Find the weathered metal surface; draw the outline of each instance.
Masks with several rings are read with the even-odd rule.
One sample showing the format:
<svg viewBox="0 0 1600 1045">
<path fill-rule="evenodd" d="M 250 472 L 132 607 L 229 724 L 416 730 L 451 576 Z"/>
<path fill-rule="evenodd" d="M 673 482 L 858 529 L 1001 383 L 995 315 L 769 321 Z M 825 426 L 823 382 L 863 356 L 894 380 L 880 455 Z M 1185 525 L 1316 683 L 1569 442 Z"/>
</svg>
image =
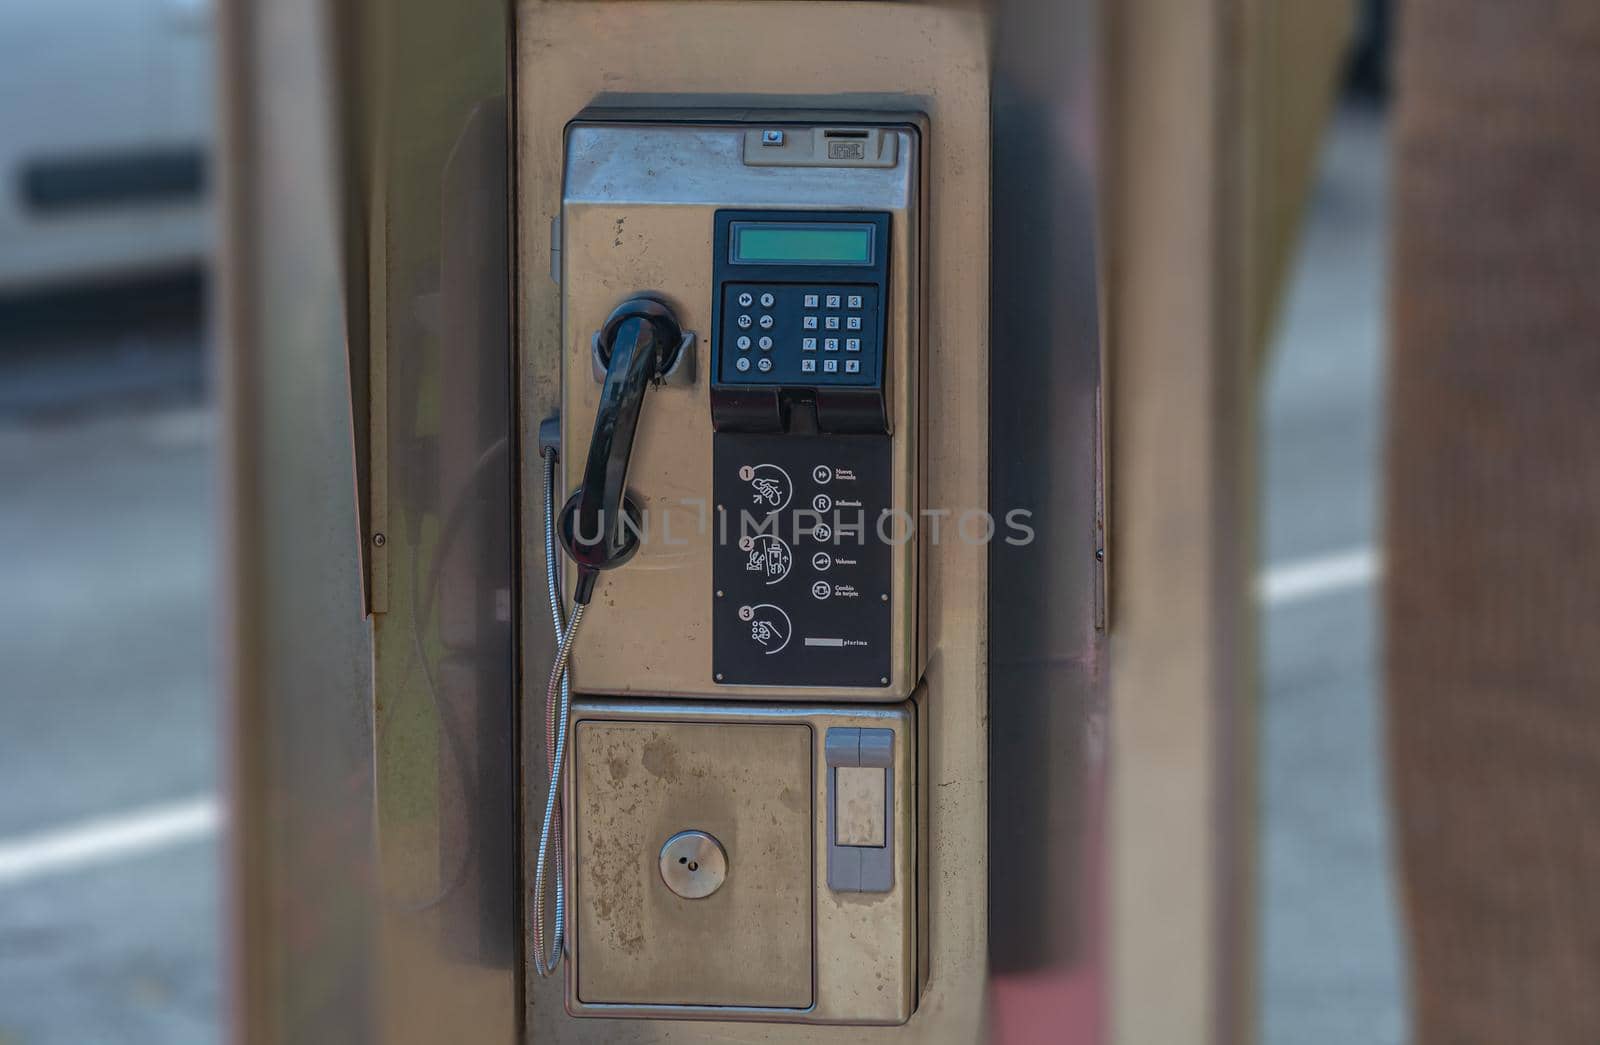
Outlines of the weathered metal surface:
<svg viewBox="0 0 1600 1045">
<path fill-rule="evenodd" d="M 803 725 L 582 721 L 574 729 L 574 925 L 577 999 L 589 1004 L 704 1005 L 805 1009 L 812 1003 L 811 881 L 812 877 L 811 730 Z M 703 830 L 731 845 L 726 886 L 692 903 L 668 889 L 658 868 L 663 840 L 688 830 Z"/>
<path fill-rule="evenodd" d="M 708 344 L 711 325 L 713 215 L 720 205 L 739 208 L 840 207 L 842 201 L 892 214 L 888 361 L 891 391 L 893 502 L 909 519 L 917 510 L 915 398 L 918 386 L 920 316 L 918 312 L 920 148 L 913 127 L 895 129 L 900 165 L 891 169 L 761 168 L 743 163 L 744 126 L 727 122 L 705 126 L 619 127 L 587 120 L 566 129 L 568 156 L 563 189 L 564 389 L 562 415 L 567 491 L 579 486 L 601 388 L 585 374 L 592 333 L 629 294 L 654 292 L 670 302 L 681 324 Z M 713 485 L 713 444 L 708 392 L 712 377 L 708 361 L 693 381 L 651 390 L 644 407 L 629 469 L 629 488 L 643 509 L 646 534 L 637 557 L 599 583 L 603 609 L 589 615 L 574 650 L 573 684 L 584 692 L 712 696 L 713 539 L 720 524 L 736 535 L 743 504 L 727 504 L 729 522 L 719 524 Z M 829 700 L 904 699 L 916 685 L 917 543 L 907 540 L 892 548 L 891 684 L 830 689 Z M 716 685 L 715 695 L 733 699 L 812 698 L 816 692 L 798 686 Z"/>
<path fill-rule="evenodd" d="M 545 1040 L 652 1041 L 688 1026 L 696 1038 L 805 1039 L 820 1032 L 801 1023 L 900 1024 L 910 1017 L 917 998 L 919 926 L 913 883 L 918 879 L 915 736 L 913 705 L 719 704 L 638 700 L 593 700 L 574 706 L 578 736 L 569 806 L 579 835 L 567 859 L 576 885 L 570 953 L 568 1007 L 586 1019 L 560 1014 Z M 822 859 L 829 843 L 825 746 L 829 730 L 869 729 L 893 736 L 884 753 L 894 772 L 890 889 L 876 894 L 833 890 Z M 727 845 L 728 884 L 703 902 L 670 897 L 655 866 L 655 847 L 667 834 L 694 821 Z M 633 1016 L 660 1018 L 619 1020 L 585 993 L 591 980 L 631 994 Z M 598 971 L 585 962 L 589 940 L 600 944 Z M 709 1016 L 722 1022 L 682 1022 Z"/>
<path fill-rule="evenodd" d="M 529 3 L 517 7 L 519 257 L 521 398 L 524 427 L 555 411 L 561 358 L 560 287 L 533 274 L 547 271 L 563 166 L 562 132 L 568 121 L 591 104 L 768 107 L 778 98 L 786 106 L 923 112 L 930 123 L 926 184 L 929 201 L 949 201 L 929 231 L 923 415 L 924 503 L 957 510 L 987 507 L 987 491 L 989 35 L 981 12 L 901 4 Z M 919 1008 L 903 1028 L 873 1033 L 905 1040 L 974 1041 L 984 1034 L 987 852 L 982 843 L 987 815 L 985 548 L 947 539 L 924 553 L 922 569 L 927 691 L 919 703 L 920 823 L 928 832 L 921 861 L 926 981 Z M 707 1037 L 805 1040 L 807 1028 L 573 1020 L 564 1011 L 559 984 L 529 982 L 529 1027 L 534 1040 L 656 1041 L 673 1033 Z M 523 603 L 524 660 L 531 678 L 550 660 L 550 642 L 540 592 L 527 591 Z M 530 713 L 524 728 L 526 809 L 539 806 L 542 724 Z M 525 456 L 523 520 L 538 519 L 536 461 Z M 523 526 L 523 561 L 535 570 L 543 559 L 536 530 Z M 755 43 L 782 40 L 780 49 Z"/>
</svg>

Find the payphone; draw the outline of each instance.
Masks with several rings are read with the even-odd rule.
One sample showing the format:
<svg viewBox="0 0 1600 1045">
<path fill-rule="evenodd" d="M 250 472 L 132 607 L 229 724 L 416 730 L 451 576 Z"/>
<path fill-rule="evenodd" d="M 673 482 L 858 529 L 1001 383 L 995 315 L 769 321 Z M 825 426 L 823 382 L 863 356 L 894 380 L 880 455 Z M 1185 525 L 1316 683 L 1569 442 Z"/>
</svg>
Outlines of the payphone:
<svg viewBox="0 0 1600 1045">
<path fill-rule="evenodd" d="M 547 688 L 547 758 L 553 770 L 534 867 L 536 966 L 545 973 L 567 955 L 567 1010 L 573 1015 L 866 1023 L 904 1023 L 917 997 L 917 699 L 921 672 L 919 370 L 922 362 L 923 118 L 906 114 L 587 111 L 567 126 L 554 272 L 561 284 L 563 365 L 560 417 L 543 430 L 547 583 L 559 648 Z"/>
</svg>

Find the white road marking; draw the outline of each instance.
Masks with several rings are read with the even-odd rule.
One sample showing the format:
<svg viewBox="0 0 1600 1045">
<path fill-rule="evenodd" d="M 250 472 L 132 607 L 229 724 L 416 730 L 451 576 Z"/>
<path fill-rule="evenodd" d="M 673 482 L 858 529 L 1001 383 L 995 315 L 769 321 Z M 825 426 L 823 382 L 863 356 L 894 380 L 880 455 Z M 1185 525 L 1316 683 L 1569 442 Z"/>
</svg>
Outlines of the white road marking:
<svg viewBox="0 0 1600 1045">
<path fill-rule="evenodd" d="M 1363 546 L 1325 555 L 1295 560 L 1266 568 L 1258 577 L 1258 599 L 1265 606 L 1280 606 L 1372 584 L 1382 574 L 1382 561 L 1379 552 L 1371 546 Z"/>
<path fill-rule="evenodd" d="M 180 801 L 150 806 L 119 815 L 86 820 L 79 823 L 32 834 L 0 840 L 0 887 L 15 886 L 39 877 L 70 872 L 214 836 L 222 819 L 220 805 L 214 796 L 201 796 Z"/>
</svg>

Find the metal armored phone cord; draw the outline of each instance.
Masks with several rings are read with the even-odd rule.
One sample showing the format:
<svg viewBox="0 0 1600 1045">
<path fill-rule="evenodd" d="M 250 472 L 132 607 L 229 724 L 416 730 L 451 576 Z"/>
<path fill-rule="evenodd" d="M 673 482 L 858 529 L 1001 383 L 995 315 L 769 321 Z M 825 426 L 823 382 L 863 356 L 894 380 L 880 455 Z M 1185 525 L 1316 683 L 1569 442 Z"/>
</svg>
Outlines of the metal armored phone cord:
<svg viewBox="0 0 1600 1045">
<path fill-rule="evenodd" d="M 533 903 L 534 968 L 541 977 L 548 976 L 558 967 L 563 956 L 566 897 L 564 854 L 562 840 L 560 789 L 566 746 L 571 700 L 568 666 L 573 640 L 583 616 L 585 604 L 575 603 L 570 623 L 565 622 L 556 546 L 554 506 L 556 450 L 547 446 L 540 452 L 544 462 L 544 538 L 545 570 L 553 628 L 558 647 L 547 686 L 545 711 L 546 725 L 546 751 L 549 779 L 539 838 L 535 873 Z M 547 867 L 553 879 L 554 906 L 551 939 L 547 949 L 544 899 Z"/>
<path fill-rule="evenodd" d="M 595 337 L 597 361 L 606 367 L 582 483 L 557 517 L 554 501 L 558 450 L 540 438 L 544 470 L 544 547 L 551 616 L 558 648 L 549 679 L 546 698 L 546 754 L 550 773 L 535 868 L 533 906 L 534 968 L 546 977 L 562 962 L 567 898 L 560 794 L 570 726 L 571 697 L 569 667 L 574 639 L 601 572 L 622 566 L 640 549 L 639 533 L 630 531 L 626 521 L 640 519 L 640 508 L 626 495 L 625 484 L 633 442 L 646 391 L 665 375 L 693 337 L 681 330 L 669 307 L 656 299 L 640 296 L 621 303 Z M 557 563 L 557 542 L 577 566 L 571 620 L 564 623 L 562 591 Z M 554 878 L 554 924 L 546 940 L 545 897 L 547 875 Z"/>
</svg>

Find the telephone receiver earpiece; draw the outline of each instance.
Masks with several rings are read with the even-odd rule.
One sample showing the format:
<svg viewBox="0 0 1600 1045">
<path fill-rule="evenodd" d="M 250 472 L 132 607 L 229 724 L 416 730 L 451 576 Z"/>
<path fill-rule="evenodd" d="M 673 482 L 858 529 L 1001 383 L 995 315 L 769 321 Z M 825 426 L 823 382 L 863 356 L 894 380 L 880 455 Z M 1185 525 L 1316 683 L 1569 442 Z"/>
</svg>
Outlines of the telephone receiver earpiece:
<svg viewBox="0 0 1600 1045">
<path fill-rule="evenodd" d="M 560 513 L 557 536 L 563 548 L 579 567 L 574 602 L 588 604 L 599 572 L 625 564 L 638 551 L 641 513 L 637 504 L 625 493 L 627 474 L 639 416 L 647 389 L 669 371 L 682 344 L 682 330 L 670 307 L 652 297 L 637 296 L 621 303 L 610 315 L 597 337 L 599 352 L 606 369 L 581 487 L 570 496 Z"/>
</svg>

